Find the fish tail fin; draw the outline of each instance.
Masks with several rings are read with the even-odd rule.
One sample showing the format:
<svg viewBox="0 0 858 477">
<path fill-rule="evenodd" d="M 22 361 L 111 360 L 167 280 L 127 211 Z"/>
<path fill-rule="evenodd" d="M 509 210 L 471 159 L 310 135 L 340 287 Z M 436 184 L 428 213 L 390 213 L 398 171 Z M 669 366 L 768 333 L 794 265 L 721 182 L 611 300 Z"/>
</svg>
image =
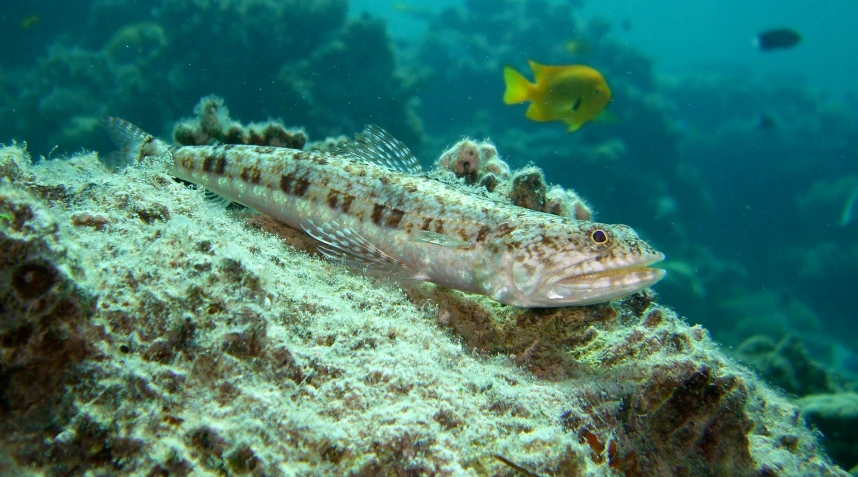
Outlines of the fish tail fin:
<svg viewBox="0 0 858 477">
<path fill-rule="evenodd" d="M 107 162 L 116 167 L 138 162 L 149 156 L 158 156 L 169 152 L 169 146 L 165 143 L 125 120 L 114 117 L 104 117 L 103 122 L 109 136 L 119 149 L 118 154 L 112 155 Z"/>
<path fill-rule="evenodd" d="M 504 103 L 510 105 L 520 103 L 526 101 L 530 98 L 530 91 L 533 84 L 528 81 L 525 77 L 511 66 L 505 66 L 503 71 L 505 84 Z"/>
</svg>

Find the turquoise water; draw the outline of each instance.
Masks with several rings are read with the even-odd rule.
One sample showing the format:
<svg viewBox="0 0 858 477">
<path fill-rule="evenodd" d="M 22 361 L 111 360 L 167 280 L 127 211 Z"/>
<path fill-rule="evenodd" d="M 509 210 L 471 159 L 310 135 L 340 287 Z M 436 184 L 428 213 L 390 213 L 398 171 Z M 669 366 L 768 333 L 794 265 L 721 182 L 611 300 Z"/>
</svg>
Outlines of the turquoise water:
<svg viewBox="0 0 858 477">
<path fill-rule="evenodd" d="M 825 90 L 858 94 L 858 83 L 854 80 L 858 69 L 858 59 L 854 45 L 858 44 L 858 31 L 855 27 L 855 20 L 858 16 L 858 4 L 849 0 L 828 1 L 822 9 L 798 0 L 749 2 L 738 0 L 711 2 L 690 2 L 679 0 L 645 0 L 630 2 L 620 0 L 584 1 L 579 11 L 584 18 L 603 17 L 615 23 L 614 37 L 619 41 L 644 53 L 655 61 L 657 70 L 662 74 L 682 74 L 691 71 L 724 71 L 751 72 L 775 83 L 783 80 L 801 82 Z M 397 12 L 395 6 L 399 4 L 417 5 L 434 12 L 463 2 L 450 0 L 401 2 L 397 1 L 356 0 L 351 3 L 353 13 L 368 12 L 388 18 L 391 33 L 397 37 L 412 37 L 425 29 L 425 23 Z M 794 27 L 804 35 L 802 46 L 785 54 L 761 55 L 751 46 L 752 38 L 761 30 L 782 26 Z M 626 31 L 620 26 L 627 21 L 629 27 Z"/>
</svg>

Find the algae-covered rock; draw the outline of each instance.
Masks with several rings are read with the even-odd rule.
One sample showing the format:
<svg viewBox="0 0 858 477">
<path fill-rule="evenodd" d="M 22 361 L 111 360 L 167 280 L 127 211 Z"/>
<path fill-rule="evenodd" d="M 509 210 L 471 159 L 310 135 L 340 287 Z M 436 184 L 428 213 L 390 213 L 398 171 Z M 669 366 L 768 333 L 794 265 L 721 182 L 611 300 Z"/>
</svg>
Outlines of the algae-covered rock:
<svg viewBox="0 0 858 477">
<path fill-rule="evenodd" d="M 809 394 L 834 392 L 839 390 L 833 381 L 829 373 L 822 365 L 811 359 L 807 350 L 798 337 L 789 335 L 776 342 L 767 336 L 754 336 L 743 342 L 735 351 L 735 355 L 762 375 L 767 382 L 793 394 L 804 396 Z"/>
<path fill-rule="evenodd" d="M 822 444 L 831 457 L 848 468 L 858 466 L 858 411 L 858 393 L 846 393 L 816 394 L 803 397 L 798 403 L 802 410 L 803 415 L 807 421 L 823 433 Z"/>
<path fill-rule="evenodd" d="M 469 185 L 474 185 L 493 193 L 515 205 L 537 211 L 584 220 L 590 220 L 592 213 L 591 209 L 575 191 L 557 186 L 548 187 L 543 174 L 539 168 L 532 166 L 512 171 L 507 163 L 499 157 L 496 146 L 490 141 L 477 141 L 467 138 L 459 141 L 440 155 L 435 165 L 439 169 L 452 171 L 455 176 Z"/>
<path fill-rule="evenodd" d="M 92 313 L 93 296 L 81 283 L 85 277 L 73 244 L 69 240 L 49 206 L 66 200 L 80 183 L 71 185 L 43 181 L 28 174 L 29 160 L 24 150 L 17 146 L 0 148 L 0 161 L 16 165 L 15 183 L 0 177 L 0 430 L 7 438 L 6 443 L 10 445 L 19 439 L 36 435 L 49 436 L 58 433 L 57 423 L 64 420 L 68 408 L 63 405 L 65 387 L 79 378 L 74 368 L 90 355 L 88 334 L 97 333 L 86 324 Z M 28 463 L 31 450 L 19 448 L 15 456 L 20 462 Z"/>
<path fill-rule="evenodd" d="M 847 475 L 820 452 L 815 435 L 801 421 L 796 405 L 770 390 L 750 373 L 722 355 L 703 328 L 687 324 L 647 292 L 607 305 L 529 311 L 428 284 L 401 284 L 351 273 L 341 266 L 293 249 L 300 240 L 262 217 L 209 204 L 202 191 L 171 179 L 158 162 L 138 164 L 112 174 L 89 155 L 31 166 L 24 160 L 15 182 L 0 178 L 0 212 L 13 218 L 0 224 L 5 279 L 0 364 L 4 392 L 0 404 L 0 444 L 20 470 L 56 475 L 199 475 L 510 476 L 525 471 L 537 475 L 594 476 L 728 475 L 733 476 Z"/>
</svg>

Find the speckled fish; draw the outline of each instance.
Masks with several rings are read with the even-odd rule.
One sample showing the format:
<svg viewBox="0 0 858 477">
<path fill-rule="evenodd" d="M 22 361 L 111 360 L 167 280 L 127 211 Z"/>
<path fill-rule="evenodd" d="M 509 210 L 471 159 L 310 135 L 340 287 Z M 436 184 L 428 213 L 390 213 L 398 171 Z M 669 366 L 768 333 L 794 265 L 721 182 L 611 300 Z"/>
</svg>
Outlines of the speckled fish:
<svg viewBox="0 0 858 477">
<path fill-rule="evenodd" d="M 301 229 L 320 242 L 319 250 L 329 258 L 343 259 L 353 265 L 396 276 L 427 281 L 466 292 L 483 294 L 505 304 L 527 307 L 553 307 L 599 303 L 629 295 L 656 283 L 666 272 L 649 266 L 664 259 L 664 255 L 650 247 L 628 227 L 575 220 L 492 201 L 425 177 L 417 161 L 407 147 L 378 128 L 370 127 L 359 137 L 334 155 L 282 148 L 244 145 L 170 146 L 121 119 L 106 118 L 111 137 L 130 158 L 138 161 L 149 156 L 165 156 L 172 175 L 206 188 L 230 200 L 256 210 L 294 228 Z"/>
</svg>

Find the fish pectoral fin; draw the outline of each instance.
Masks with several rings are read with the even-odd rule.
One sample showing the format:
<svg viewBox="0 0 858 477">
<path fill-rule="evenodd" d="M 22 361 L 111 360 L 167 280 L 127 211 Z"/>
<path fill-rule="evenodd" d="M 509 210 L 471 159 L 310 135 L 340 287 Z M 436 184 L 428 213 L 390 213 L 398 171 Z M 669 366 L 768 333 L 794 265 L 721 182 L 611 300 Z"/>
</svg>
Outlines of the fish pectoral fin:
<svg viewBox="0 0 858 477">
<path fill-rule="evenodd" d="M 231 205 L 233 201 L 206 188 L 203 188 L 204 197 L 207 203 L 221 209 L 225 209 Z"/>
<path fill-rule="evenodd" d="M 566 124 L 568 125 L 567 132 L 570 132 L 568 133 L 574 132 L 581 128 L 583 124 L 583 122 L 579 122 L 573 121 Z"/>
<path fill-rule="evenodd" d="M 600 113 L 594 120 L 596 122 L 608 124 L 616 124 L 620 122 L 620 117 L 604 108 Z"/>
<path fill-rule="evenodd" d="M 541 106 L 536 103 L 531 103 L 525 113 L 526 118 L 536 121 L 543 122 L 552 120 L 552 119 Z"/>
<path fill-rule="evenodd" d="M 524 76 L 512 67 L 508 65 L 503 70 L 505 86 L 506 87 L 503 99 L 505 104 L 509 105 L 523 102 L 529 100 L 530 94 L 530 89 L 532 85 Z"/>
<path fill-rule="evenodd" d="M 415 175 L 422 175 L 424 171 L 418 160 L 406 145 L 378 126 L 372 125 L 367 125 L 364 130 L 351 141 L 337 147 L 332 151 L 336 155 L 343 156 L 355 161 L 374 164 L 388 169 Z"/>
<path fill-rule="evenodd" d="M 580 97 L 576 99 L 571 108 L 572 113 L 573 112 L 577 111 L 580 107 L 582 102 L 582 98 Z"/>
<path fill-rule="evenodd" d="M 412 240 L 424 242 L 452 248 L 469 248 L 473 246 L 473 242 L 462 240 L 442 234 L 429 231 L 419 231 L 414 234 Z"/>
<path fill-rule="evenodd" d="M 310 236 L 319 242 L 318 251 L 323 255 L 331 260 L 343 262 L 346 266 L 366 272 L 402 279 L 426 280 L 426 276 L 421 272 L 414 270 L 398 259 L 388 254 L 373 244 L 357 231 L 333 221 L 318 223 L 306 218 L 300 224 L 302 229 Z"/>
</svg>

